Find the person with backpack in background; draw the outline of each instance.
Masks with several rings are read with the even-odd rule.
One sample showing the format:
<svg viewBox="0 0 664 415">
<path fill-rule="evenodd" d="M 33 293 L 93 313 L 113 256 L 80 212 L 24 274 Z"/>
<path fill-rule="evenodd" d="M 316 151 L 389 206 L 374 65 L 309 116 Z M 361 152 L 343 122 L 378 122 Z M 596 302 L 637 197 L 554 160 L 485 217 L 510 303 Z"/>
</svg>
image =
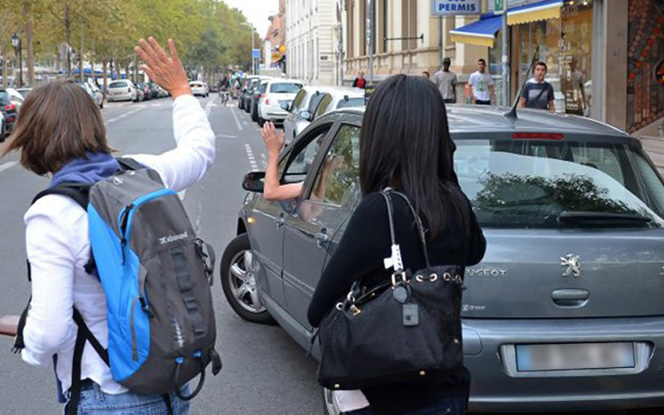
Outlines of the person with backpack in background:
<svg viewBox="0 0 664 415">
<path fill-rule="evenodd" d="M 135 257 L 144 254 L 134 252 L 139 243 L 129 230 L 146 224 L 146 217 L 163 213 L 157 204 L 151 205 L 151 215 L 142 215 L 138 205 L 148 206 L 150 199 L 187 217 L 176 193 L 200 181 L 215 159 L 215 136 L 204 111 L 193 96 L 173 41 L 169 39 L 170 58 L 152 37 L 141 40 L 134 50 L 145 63 L 142 68 L 151 79 L 170 93 L 173 100 L 173 120 L 176 148 L 160 155 L 140 154 L 128 159 L 115 159 L 107 139 L 103 116 L 87 93 L 70 80 L 57 81 L 35 88 L 25 100 L 16 129 L 1 155 L 20 150 L 20 162 L 23 167 L 41 176 L 52 175 L 50 187 L 37 197 L 25 215 L 27 252 L 32 290 L 31 303 L 22 316 L 15 347 L 27 364 L 45 367 L 53 363 L 61 402 L 66 403 L 65 414 L 187 414 L 192 395 L 186 382 L 199 374 L 203 375 L 208 361 L 220 365 L 213 349 L 198 350 L 203 343 L 208 348 L 216 336 L 214 318 L 207 318 L 212 308 L 208 280 L 197 273 L 202 265 L 194 253 L 192 232 L 188 223 L 183 233 L 161 236 L 161 254 L 170 252 L 175 270 L 156 272 Z M 122 223 L 113 220 L 106 232 L 93 229 L 105 214 L 98 202 L 101 197 L 118 204 L 102 188 L 115 187 L 118 199 L 123 196 L 125 183 L 141 183 L 156 191 L 143 200 L 135 200 L 122 211 L 114 205 Z M 122 325 L 124 333 L 115 332 L 124 322 L 116 320 L 118 293 L 111 292 L 111 287 L 129 274 L 130 269 L 138 279 L 126 286 L 143 292 L 119 306 L 131 312 L 131 327 Z M 116 232 L 122 230 L 122 244 L 99 246 L 94 239 L 117 239 Z M 90 189 L 87 213 L 79 198 L 81 189 Z M 164 314 L 166 301 L 184 310 Z M 109 279 L 106 275 L 112 267 L 125 272 Z M 153 393 L 171 382 L 178 386 L 169 390 Z M 179 348 L 171 359 L 169 348 Z M 136 366 L 136 372 L 128 373 L 128 366 Z M 168 226 L 156 222 L 155 228 Z"/>
<path fill-rule="evenodd" d="M 545 79 L 548 69 L 546 63 L 542 62 L 538 62 L 533 69 L 534 78 L 532 82 L 531 81 L 527 82 L 521 94 L 520 101 L 520 106 L 524 108 L 529 108 L 547 110 L 555 114 L 555 99 L 553 87 Z"/>
<path fill-rule="evenodd" d="M 459 186 L 453 165 L 454 144 L 451 139 L 442 95 L 432 82 L 415 76 L 395 75 L 380 83 L 367 106 L 360 135 L 359 160 L 359 175 L 362 200 L 355 210 L 316 287 L 308 311 L 308 320 L 313 327 L 318 327 L 321 350 L 319 383 L 336 393 L 343 415 L 458 415 L 464 413 L 470 388 L 470 372 L 463 366 L 460 333 L 460 311 L 463 268 L 480 262 L 485 254 L 486 242 L 468 199 Z M 405 356 L 420 357 L 430 356 L 432 348 L 438 350 L 450 368 L 442 369 L 437 360 L 430 370 L 403 371 Z M 421 287 L 439 292 L 427 291 L 432 304 L 417 306 L 415 295 Z M 430 335 L 443 338 L 443 343 L 429 343 L 430 338 L 419 332 L 425 327 L 434 327 Z M 438 270 L 442 265 L 455 272 L 451 274 Z M 408 346 L 409 339 L 417 339 Z"/>
</svg>

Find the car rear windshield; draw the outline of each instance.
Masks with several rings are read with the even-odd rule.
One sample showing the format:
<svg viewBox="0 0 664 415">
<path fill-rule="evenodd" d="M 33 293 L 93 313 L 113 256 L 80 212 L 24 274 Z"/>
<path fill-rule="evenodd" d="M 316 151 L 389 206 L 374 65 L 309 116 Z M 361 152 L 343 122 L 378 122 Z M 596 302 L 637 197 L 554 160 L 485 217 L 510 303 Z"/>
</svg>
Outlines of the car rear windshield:
<svg viewBox="0 0 664 415">
<path fill-rule="evenodd" d="M 2 104 L 6 104 L 9 100 L 9 96 L 7 92 L 5 91 L 0 91 L 0 103 Z"/>
<path fill-rule="evenodd" d="M 112 82 L 109 84 L 109 88 L 117 88 L 128 87 L 128 83 L 125 81 L 114 81 L 116 82 Z"/>
<path fill-rule="evenodd" d="M 302 84 L 294 83 L 274 83 L 270 85 L 269 93 L 297 93 L 302 88 Z"/>
<path fill-rule="evenodd" d="M 661 227 L 664 223 L 664 185 L 640 149 L 621 143 L 600 143 L 568 140 L 562 141 L 522 140 L 456 140 L 455 168 L 461 187 L 468 197 L 482 226 L 494 228 L 630 227 Z"/>
<path fill-rule="evenodd" d="M 337 109 L 346 108 L 356 107 L 360 107 L 365 105 L 365 98 L 349 98 L 351 99 L 345 100 L 345 99 L 339 102 L 337 106 Z"/>
</svg>

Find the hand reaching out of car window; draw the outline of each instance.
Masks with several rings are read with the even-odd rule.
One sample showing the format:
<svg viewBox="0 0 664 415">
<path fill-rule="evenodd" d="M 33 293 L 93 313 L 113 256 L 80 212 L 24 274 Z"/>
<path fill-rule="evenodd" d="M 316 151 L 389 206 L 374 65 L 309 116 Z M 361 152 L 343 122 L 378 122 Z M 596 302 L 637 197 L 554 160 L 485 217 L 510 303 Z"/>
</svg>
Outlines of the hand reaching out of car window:
<svg viewBox="0 0 664 415">
<path fill-rule="evenodd" d="M 141 66 L 150 79 L 169 92 L 172 98 L 175 99 L 181 95 L 192 95 L 187 76 L 181 63 L 173 40 L 169 38 L 168 43 L 171 57 L 169 58 L 159 44 L 153 37 L 149 37 L 147 42 L 145 39 L 140 39 L 138 44 L 134 49 L 135 52 L 145 64 Z"/>
<path fill-rule="evenodd" d="M 284 136 L 283 131 L 279 133 L 271 122 L 265 122 L 261 131 L 261 134 L 265 143 L 268 154 L 268 160 L 265 174 L 263 196 L 268 200 L 284 200 L 293 199 L 299 196 L 302 190 L 302 182 L 282 185 L 279 180 L 278 165 L 279 155 L 284 142 Z"/>
<path fill-rule="evenodd" d="M 278 158 L 280 152 L 283 146 L 284 142 L 284 135 L 283 131 L 278 132 L 272 122 L 265 122 L 262 128 L 261 133 L 262 137 L 264 141 L 268 152 L 268 156 L 273 156 Z"/>
</svg>

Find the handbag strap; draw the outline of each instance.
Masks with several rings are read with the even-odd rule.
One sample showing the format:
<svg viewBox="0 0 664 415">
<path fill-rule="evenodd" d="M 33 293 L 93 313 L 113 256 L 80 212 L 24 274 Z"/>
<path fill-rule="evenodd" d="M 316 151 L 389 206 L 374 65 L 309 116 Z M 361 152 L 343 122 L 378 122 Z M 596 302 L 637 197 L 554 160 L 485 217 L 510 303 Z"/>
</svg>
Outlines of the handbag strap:
<svg viewBox="0 0 664 415">
<path fill-rule="evenodd" d="M 431 267 L 423 224 L 420 217 L 415 210 L 407 196 L 400 192 L 395 191 L 389 188 L 388 188 L 381 192 L 381 193 L 386 202 L 387 206 L 389 222 L 391 242 L 393 247 L 398 246 L 396 242 L 395 229 L 393 215 L 393 206 L 391 196 L 392 192 L 405 200 L 415 220 L 418 230 L 418 234 L 422 247 L 427 268 L 430 269 Z M 400 269 L 395 268 L 395 272 L 403 272 L 403 265 L 400 260 Z"/>
</svg>

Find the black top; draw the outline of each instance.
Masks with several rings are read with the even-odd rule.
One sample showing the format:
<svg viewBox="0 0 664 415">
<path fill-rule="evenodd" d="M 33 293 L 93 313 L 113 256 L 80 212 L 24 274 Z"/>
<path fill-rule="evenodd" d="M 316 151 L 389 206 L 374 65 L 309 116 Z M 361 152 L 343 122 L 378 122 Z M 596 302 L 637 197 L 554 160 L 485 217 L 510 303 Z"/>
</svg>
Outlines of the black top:
<svg viewBox="0 0 664 415">
<path fill-rule="evenodd" d="M 372 193 L 365 196 L 353 214 L 343 236 L 325 269 L 317 286 L 308 311 L 308 318 L 313 327 L 317 327 L 327 312 L 332 309 L 338 300 L 347 294 L 353 282 L 361 277 L 369 286 L 390 279 L 391 271 L 384 268 L 383 259 L 392 256 L 386 200 L 378 193 Z M 418 383 L 396 384 L 362 390 L 371 405 L 372 411 L 378 415 L 398 414 L 408 410 L 428 407 L 444 399 L 469 395 L 470 372 L 463 366 L 459 371 Z M 476 218 L 467 202 L 471 220 L 469 232 L 462 230 L 457 219 L 451 218 L 447 229 L 432 239 L 427 231 L 428 251 L 432 265 L 475 265 L 483 258 L 486 246 L 485 240 Z M 405 200 L 393 194 L 395 232 L 397 242 L 400 246 L 404 267 L 413 270 L 425 268 L 425 262 L 414 218 Z M 422 218 L 426 230 L 426 219 Z"/>
<path fill-rule="evenodd" d="M 553 88 L 548 82 L 544 81 L 541 83 L 528 82 L 525 87 L 521 95 L 522 98 L 526 99 L 526 108 L 543 109 L 548 109 L 549 102 L 555 99 Z"/>
</svg>

